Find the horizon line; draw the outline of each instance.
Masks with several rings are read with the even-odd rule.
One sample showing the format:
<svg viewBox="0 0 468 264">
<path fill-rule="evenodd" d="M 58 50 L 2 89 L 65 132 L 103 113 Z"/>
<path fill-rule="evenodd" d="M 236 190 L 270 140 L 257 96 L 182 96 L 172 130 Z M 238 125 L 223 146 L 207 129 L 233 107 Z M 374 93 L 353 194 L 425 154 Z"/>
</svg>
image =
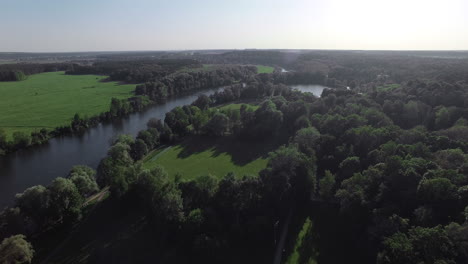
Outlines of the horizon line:
<svg viewBox="0 0 468 264">
<path fill-rule="evenodd" d="M 231 48 L 215 48 L 211 49 L 177 49 L 143 50 L 97 50 L 75 51 L 0 51 L 0 54 L 17 53 L 30 54 L 63 53 L 114 53 L 137 52 L 185 52 L 208 51 L 380 51 L 389 52 L 393 51 L 402 52 L 462 52 L 468 52 L 468 49 L 299 49 L 293 48 L 289 49 L 285 48 Z"/>
</svg>

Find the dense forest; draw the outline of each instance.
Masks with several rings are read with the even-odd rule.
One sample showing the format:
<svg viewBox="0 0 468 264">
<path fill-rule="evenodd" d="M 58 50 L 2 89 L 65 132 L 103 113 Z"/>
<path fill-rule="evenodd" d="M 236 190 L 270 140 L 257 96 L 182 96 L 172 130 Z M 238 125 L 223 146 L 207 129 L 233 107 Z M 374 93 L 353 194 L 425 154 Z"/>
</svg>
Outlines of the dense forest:
<svg viewBox="0 0 468 264">
<path fill-rule="evenodd" d="M 82 203 L 101 190 L 109 190 L 109 202 L 143 212 L 152 235 L 151 248 L 160 253 L 153 261 L 167 263 L 264 263 L 272 261 L 276 244 L 275 226 L 279 221 L 282 227 L 286 219 L 299 216 L 310 217 L 317 226 L 315 232 L 306 233 L 304 246 L 300 248 L 299 263 L 344 263 L 468 263 L 468 70 L 468 60 L 377 53 L 333 52 L 286 53 L 279 51 L 236 51 L 214 55 L 198 54 L 192 55 L 204 63 L 263 64 L 288 68 L 293 72 L 266 74 L 257 74 L 254 66 L 225 66 L 212 71 L 161 72 L 160 67 L 117 63 L 73 68 L 71 74 L 99 73 L 108 75 L 114 80 L 143 83 L 137 86 L 134 93 L 155 102 L 162 101 L 168 97 L 209 87 L 226 86 L 224 90 L 209 96 L 201 96 L 190 105 L 175 108 L 166 114 L 164 120 L 151 119 L 146 130 L 140 131 L 136 137 L 122 135 L 116 139 L 96 170 L 83 166 L 73 167 L 69 174 L 55 180 L 48 186 L 34 186 L 17 195 L 15 204 L 0 213 L 0 263 L 30 262 L 42 240 L 51 237 L 59 230 L 68 232 L 78 225 L 88 213 Z M 282 145 L 270 153 L 267 165 L 258 175 L 236 175 L 229 173 L 220 179 L 208 174 L 189 180 L 180 175 L 172 179 L 162 166 L 151 170 L 142 168 L 142 160 L 150 151 L 175 144 L 191 137 L 215 137 L 244 142 L 280 141 Z M 287 85 L 299 83 L 324 84 L 328 86 L 320 97 L 290 89 Z M 119 116 L 129 112 L 127 102 L 112 100 L 110 116 Z M 255 110 L 244 105 L 237 109 L 221 109 L 217 106 L 235 103 L 257 104 Z M 183 67 L 200 67 L 189 61 Z M 75 117 L 75 125 L 80 126 L 80 117 Z"/>
</svg>

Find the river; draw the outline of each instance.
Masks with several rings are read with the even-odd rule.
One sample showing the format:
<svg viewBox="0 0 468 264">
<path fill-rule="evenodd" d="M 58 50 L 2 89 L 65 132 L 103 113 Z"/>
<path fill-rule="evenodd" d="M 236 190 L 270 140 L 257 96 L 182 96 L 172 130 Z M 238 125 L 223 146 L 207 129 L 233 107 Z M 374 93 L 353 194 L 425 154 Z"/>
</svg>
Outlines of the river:
<svg viewBox="0 0 468 264">
<path fill-rule="evenodd" d="M 321 95 L 324 89 L 328 88 L 328 87 L 321 85 L 315 85 L 311 84 L 313 85 L 290 85 L 291 88 L 294 89 L 298 90 L 302 92 L 309 92 L 313 94 L 318 97 L 321 97 Z"/>
<path fill-rule="evenodd" d="M 200 94 L 204 94 L 209 95 L 222 88 L 201 91 L 191 95 L 182 96 L 174 99 L 170 99 L 164 104 L 153 106 L 145 111 L 138 113 L 134 113 L 122 119 L 111 122 L 101 123 L 95 127 L 89 129 L 81 135 L 72 135 L 59 137 L 51 139 L 48 143 L 19 151 L 0 158 L 0 212 L 3 207 L 13 204 L 15 194 L 23 191 L 27 188 L 36 185 L 47 185 L 51 183 L 54 178 L 66 176 L 73 165 L 85 165 L 96 168 L 101 160 L 106 154 L 110 146 L 111 141 L 119 134 L 128 134 L 135 135 L 141 130 L 146 128 L 147 121 L 151 118 L 155 118 L 164 119 L 166 113 L 176 107 L 192 103 Z"/>
</svg>

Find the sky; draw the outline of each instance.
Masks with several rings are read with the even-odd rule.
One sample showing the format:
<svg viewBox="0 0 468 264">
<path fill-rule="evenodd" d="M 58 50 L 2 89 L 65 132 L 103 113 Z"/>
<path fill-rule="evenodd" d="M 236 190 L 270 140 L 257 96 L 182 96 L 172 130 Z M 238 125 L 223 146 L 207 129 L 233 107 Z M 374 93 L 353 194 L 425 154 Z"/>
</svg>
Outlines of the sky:
<svg viewBox="0 0 468 264">
<path fill-rule="evenodd" d="M 375 50 L 468 50 L 468 0 L 269 0 L 78 0 L 0 0 L 0 52 L 52 52 L 97 51 L 164 50 L 239 49 L 330 49 Z"/>
</svg>

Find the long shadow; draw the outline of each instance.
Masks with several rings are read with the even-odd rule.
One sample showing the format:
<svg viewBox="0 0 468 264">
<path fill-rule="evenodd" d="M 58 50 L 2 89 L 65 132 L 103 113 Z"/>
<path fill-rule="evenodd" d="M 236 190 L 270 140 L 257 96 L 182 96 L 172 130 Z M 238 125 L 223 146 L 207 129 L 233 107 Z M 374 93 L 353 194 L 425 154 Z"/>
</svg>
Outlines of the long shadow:
<svg viewBox="0 0 468 264">
<path fill-rule="evenodd" d="M 268 158 L 268 153 L 275 150 L 280 146 L 286 144 L 288 139 L 284 136 L 275 136 L 267 137 L 255 140 L 250 140 L 240 139 L 235 136 L 214 137 L 202 136 L 193 136 L 179 144 L 183 150 L 178 154 L 178 158 L 186 158 L 194 154 L 200 153 L 209 150 L 213 151 L 212 157 L 216 157 L 224 153 L 226 153 L 231 156 L 232 161 L 235 165 L 242 166 L 247 164 L 259 158 Z"/>
</svg>

